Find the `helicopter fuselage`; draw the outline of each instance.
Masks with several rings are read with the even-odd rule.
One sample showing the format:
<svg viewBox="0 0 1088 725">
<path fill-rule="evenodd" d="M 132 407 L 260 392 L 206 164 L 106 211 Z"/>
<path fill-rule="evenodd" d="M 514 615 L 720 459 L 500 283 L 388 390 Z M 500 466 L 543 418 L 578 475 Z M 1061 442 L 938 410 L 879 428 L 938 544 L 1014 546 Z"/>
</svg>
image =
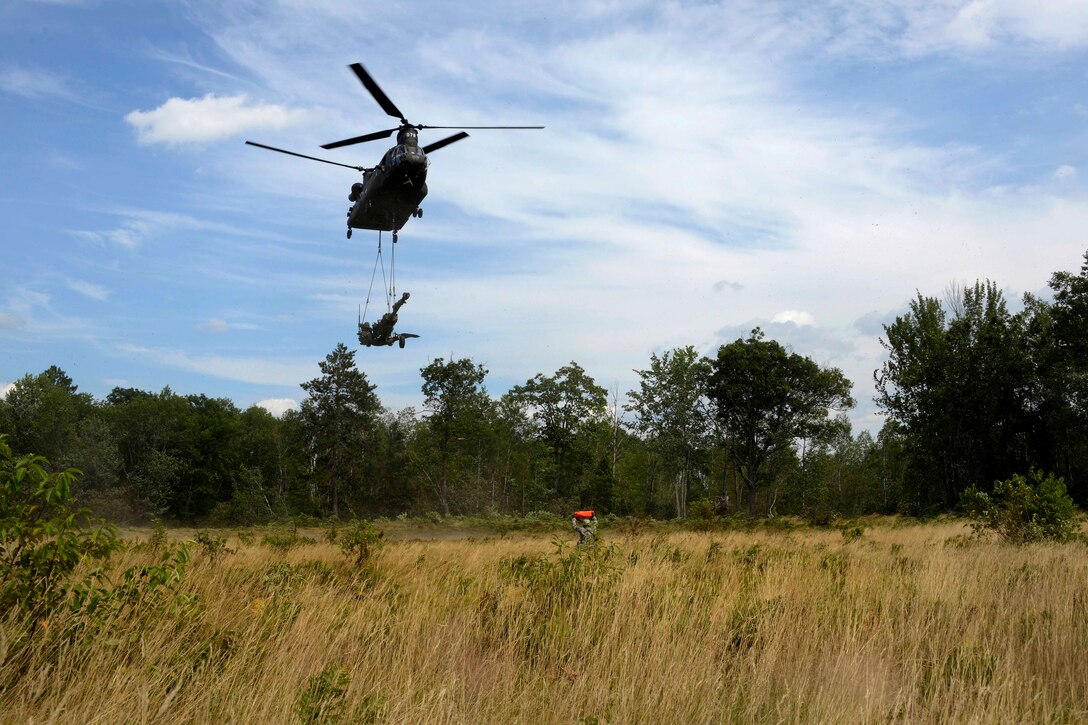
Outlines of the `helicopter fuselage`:
<svg viewBox="0 0 1088 725">
<path fill-rule="evenodd" d="M 400 230 L 411 216 L 418 215 L 419 205 L 427 194 L 426 178 L 429 160 L 417 143 L 415 129 L 407 129 L 398 135 L 398 144 L 386 152 L 378 166 L 364 172 L 364 182 L 353 185 L 349 200 L 354 202 L 348 213 L 348 228 L 390 231 Z"/>
</svg>

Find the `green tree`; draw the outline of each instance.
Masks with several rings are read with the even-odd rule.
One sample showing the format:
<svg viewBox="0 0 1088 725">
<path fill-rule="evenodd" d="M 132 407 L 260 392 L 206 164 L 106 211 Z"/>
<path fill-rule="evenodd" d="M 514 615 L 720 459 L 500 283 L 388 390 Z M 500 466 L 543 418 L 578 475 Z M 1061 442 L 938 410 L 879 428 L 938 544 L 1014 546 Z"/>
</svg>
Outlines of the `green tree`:
<svg viewBox="0 0 1088 725">
<path fill-rule="evenodd" d="M 255 405 L 241 413 L 241 457 L 243 464 L 258 473 L 262 499 L 266 498 L 270 507 L 278 513 L 283 511 L 289 489 L 297 485 L 303 469 L 292 434 L 292 429 L 297 420 L 296 411 L 288 411 L 280 420 L 263 408 Z"/>
<path fill-rule="evenodd" d="M 647 440 L 672 473 L 676 517 L 686 518 L 692 480 L 703 473 L 713 423 L 706 391 L 710 370 L 709 362 L 699 357 L 693 346 L 664 352 L 661 356 L 652 353 L 649 370 L 635 370 L 640 378 L 640 389 L 628 391 L 629 402 L 624 408 L 636 416 L 628 426 Z"/>
<path fill-rule="evenodd" d="M 363 494 L 364 510 L 382 515 L 396 515 L 412 508 L 413 500 L 413 468 L 411 455 L 417 432 L 421 425 L 416 416 L 414 408 L 408 407 L 397 412 L 385 411 L 375 422 L 375 426 L 369 438 L 368 447 L 370 454 Z"/>
<path fill-rule="evenodd" d="M 567 493 L 565 485 L 572 453 L 577 451 L 578 445 L 597 423 L 604 419 L 607 402 L 607 394 L 604 388 L 597 385 L 581 366 L 572 361 L 569 365 L 563 366 L 551 377 L 539 373 L 523 385 L 512 388 L 510 392 L 529 412 L 539 437 L 548 444 L 554 456 L 553 493 Z"/>
<path fill-rule="evenodd" d="M 444 515 L 450 515 L 450 489 L 451 459 L 458 458 L 458 453 L 474 443 L 479 444 L 484 431 L 484 423 L 492 405 L 483 385 L 488 371 L 482 366 L 467 358 L 446 360 L 438 358 L 420 370 L 423 380 L 424 407 L 428 414 L 428 426 L 433 434 L 439 457 L 439 469 L 433 479 L 438 499 Z"/>
<path fill-rule="evenodd" d="M 186 518 L 206 516 L 217 504 L 229 501 L 234 494 L 242 467 L 242 428 L 239 409 L 228 399 L 212 398 L 202 395 L 192 395 L 185 398 L 187 411 L 185 427 L 182 432 L 183 449 L 182 456 L 187 463 L 179 489 L 175 493 L 175 509 Z M 241 485 L 247 489 L 253 481 L 249 474 Z"/>
<path fill-rule="evenodd" d="M 93 412 L 93 399 L 91 395 L 77 392 L 77 388 L 64 371 L 54 365 L 36 376 L 27 374 L 15 382 L 5 395 L 6 411 L 1 422 L 8 428 L 0 431 L 8 435 L 12 449 L 23 453 L 32 452 L 58 461 L 71 446 L 79 422 Z"/>
<path fill-rule="evenodd" d="M 120 480 L 134 512 L 148 516 L 185 516 L 182 508 L 190 463 L 187 431 L 194 429 L 190 419 L 192 412 L 187 401 L 167 387 L 157 394 L 129 388 L 113 388 L 100 410 L 113 431 L 120 459 Z"/>
<path fill-rule="evenodd" d="M 1049 284 L 1054 294 L 1053 304 L 1044 309 L 1049 315 L 1035 315 L 1042 322 L 1033 327 L 1036 357 L 1040 375 L 1039 405 L 1045 421 L 1046 439 L 1040 443 L 1044 448 L 1036 464 L 1060 472 L 1073 495 L 1083 504 L 1088 503 L 1088 331 L 1088 251 L 1079 274 L 1063 271 L 1053 274 Z"/>
<path fill-rule="evenodd" d="M 888 352 L 888 359 L 876 373 L 877 403 L 901 431 L 908 456 L 908 482 L 918 509 L 952 508 L 965 488 L 1001 479 L 1031 464 L 1031 432 L 1039 422 L 1032 400 L 1036 380 L 1028 334 L 1030 309 L 1015 315 L 1009 312 L 1001 291 L 990 281 L 965 288 L 950 317 L 937 299 L 918 296 L 907 313 L 886 327 L 881 343 Z"/>
<path fill-rule="evenodd" d="M 765 484 L 768 465 L 774 457 L 791 450 L 795 439 L 811 434 L 819 426 L 828 424 L 828 410 L 843 411 L 853 406 L 850 381 L 836 368 L 822 368 L 810 359 L 787 351 L 778 342 L 765 340 L 762 330 L 755 328 L 749 337 L 720 347 L 713 361 L 708 393 L 724 431 L 730 453 L 745 485 L 749 516 L 755 516 L 756 496 Z"/>
<path fill-rule="evenodd" d="M 343 343 L 339 343 L 319 365 L 323 375 L 300 385 L 309 395 L 302 405 L 302 415 L 306 423 L 312 459 L 311 475 L 315 484 L 326 491 L 331 513 L 335 518 L 340 516 L 341 491 L 345 482 L 352 486 L 358 485 L 363 468 L 363 456 L 369 433 L 381 408 L 380 403 L 374 392 L 375 387 L 355 365 L 354 351 L 349 351 Z"/>
<path fill-rule="evenodd" d="M 496 456 L 496 475 L 500 482 L 500 496 L 505 512 L 517 511 L 523 514 L 545 507 L 550 487 L 541 477 L 539 472 L 547 466 L 548 454 L 547 445 L 537 438 L 537 432 L 528 413 L 517 396 L 509 391 L 499 399 L 491 420 Z"/>
</svg>

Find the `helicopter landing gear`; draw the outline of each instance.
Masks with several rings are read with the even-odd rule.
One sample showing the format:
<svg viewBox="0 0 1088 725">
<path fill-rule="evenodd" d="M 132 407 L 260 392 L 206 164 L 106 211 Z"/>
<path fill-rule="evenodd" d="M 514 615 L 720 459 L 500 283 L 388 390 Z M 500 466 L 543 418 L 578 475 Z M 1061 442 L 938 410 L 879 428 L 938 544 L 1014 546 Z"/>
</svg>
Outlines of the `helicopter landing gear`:
<svg viewBox="0 0 1088 725">
<path fill-rule="evenodd" d="M 392 239 L 394 244 L 398 243 L 398 231 L 393 229 L 392 234 Z"/>
<path fill-rule="evenodd" d="M 422 218 L 423 214 L 423 209 L 421 208 L 417 208 L 412 212 L 412 216 L 418 218 Z"/>
<path fill-rule="evenodd" d="M 350 227 L 347 229 L 346 236 L 349 240 L 352 236 L 352 230 Z"/>
</svg>

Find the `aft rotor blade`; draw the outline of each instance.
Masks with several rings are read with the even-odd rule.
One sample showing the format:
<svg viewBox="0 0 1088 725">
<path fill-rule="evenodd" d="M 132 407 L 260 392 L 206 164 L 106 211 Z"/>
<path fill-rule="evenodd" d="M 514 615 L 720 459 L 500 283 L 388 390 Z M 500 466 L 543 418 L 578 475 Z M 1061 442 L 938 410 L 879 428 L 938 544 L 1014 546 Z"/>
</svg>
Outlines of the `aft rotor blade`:
<svg viewBox="0 0 1088 725">
<path fill-rule="evenodd" d="M 382 131 L 374 132 L 360 136 L 339 141 L 324 145 L 321 147 L 327 150 L 388 137 L 399 128 L 394 128 Z"/>
<path fill-rule="evenodd" d="M 275 151 L 281 153 L 298 157 L 353 169 L 359 171 L 366 171 L 365 167 L 350 165 L 328 160 L 310 156 L 246 140 L 246 144 L 265 149 Z"/>
<path fill-rule="evenodd" d="M 354 63 L 349 66 L 359 79 L 385 112 L 391 116 L 407 122 L 402 113 L 386 95 L 361 64 Z"/>
<path fill-rule="evenodd" d="M 423 147 L 422 149 L 425 154 L 435 151 L 469 136 L 470 135 L 462 131 L 462 132 L 448 137 Z"/>
</svg>

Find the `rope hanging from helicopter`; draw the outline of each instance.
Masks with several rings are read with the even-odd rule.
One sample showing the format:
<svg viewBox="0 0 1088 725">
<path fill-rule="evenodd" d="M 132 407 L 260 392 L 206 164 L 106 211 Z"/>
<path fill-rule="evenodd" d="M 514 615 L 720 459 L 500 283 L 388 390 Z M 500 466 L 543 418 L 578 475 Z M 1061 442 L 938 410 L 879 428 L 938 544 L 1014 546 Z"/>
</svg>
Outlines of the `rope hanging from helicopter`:
<svg viewBox="0 0 1088 725">
<path fill-rule="evenodd" d="M 395 296 L 395 253 L 396 245 L 394 244 L 391 251 L 390 272 L 387 284 L 384 260 L 382 253 L 382 233 L 379 229 L 378 246 L 370 283 L 363 311 L 360 317 L 360 322 L 367 320 L 367 313 L 377 271 L 380 265 L 383 276 L 383 291 L 385 292 L 387 313 L 391 310 L 392 300 Z"/>
</svg>

